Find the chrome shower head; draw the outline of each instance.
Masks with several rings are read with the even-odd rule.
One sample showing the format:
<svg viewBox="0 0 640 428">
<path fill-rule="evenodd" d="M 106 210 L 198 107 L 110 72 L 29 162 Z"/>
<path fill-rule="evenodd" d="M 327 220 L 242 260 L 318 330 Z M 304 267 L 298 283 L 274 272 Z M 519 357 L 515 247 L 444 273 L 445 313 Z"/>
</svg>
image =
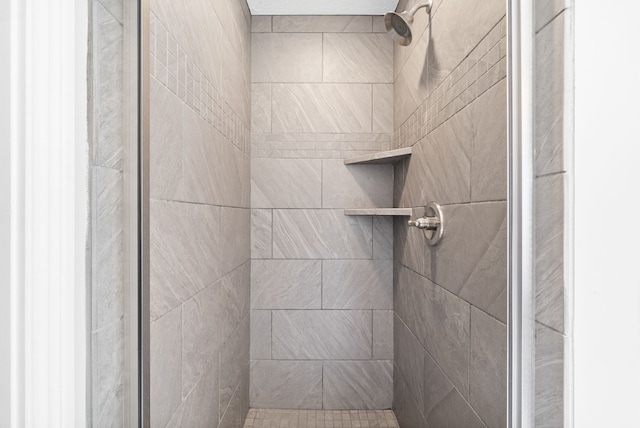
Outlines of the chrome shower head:
<svg viewBox="0 0 640 428">
<path fill-rule="evenodd" d="M 409 11 L 404 11 L 400 13 L 394 12 L 387 12 L 384 16 L 384 21 L 387 32 L 393 31 L 398 37 L 396 39 L 399 44 L 403 46 L 408 46 L 412 41 L 412 32 L 411 27 L 415 13 L 421 8 L 426 8 L 428 14 L 431 10 L 433 0 L 429 0 L 423 3 L 420 3 L 415 6 Z"/>
</svg>

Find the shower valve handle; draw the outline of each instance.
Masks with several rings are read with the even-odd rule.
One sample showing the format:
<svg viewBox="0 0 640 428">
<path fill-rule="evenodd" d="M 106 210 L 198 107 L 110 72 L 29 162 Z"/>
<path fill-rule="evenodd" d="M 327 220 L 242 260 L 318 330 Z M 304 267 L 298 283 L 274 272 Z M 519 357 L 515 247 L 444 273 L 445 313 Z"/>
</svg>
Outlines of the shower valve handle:
<svg viewBox="0 0 640 428">
<path fill-rule="evenodd" d="M 414 221 L 408 221 L 408 225 L 415 227 L 419 229 L 430 230 L 436 230 L 440 224 L 440 218 L 433 216 L 431 217 L 423 217 L 419 218 Z"/>
</svg>

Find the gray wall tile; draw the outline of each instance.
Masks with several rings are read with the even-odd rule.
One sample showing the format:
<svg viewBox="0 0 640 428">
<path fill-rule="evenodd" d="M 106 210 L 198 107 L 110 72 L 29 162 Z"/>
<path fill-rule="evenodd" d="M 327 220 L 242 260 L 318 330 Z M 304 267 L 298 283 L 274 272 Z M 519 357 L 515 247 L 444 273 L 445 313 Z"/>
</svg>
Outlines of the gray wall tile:
<svg viewBox="0 0 640 428">
<path fill-rule="evenodd" d="M 271 359 L 271 311 L 261 310 L 251 310 L 251 320 L 250 333 L 251 337 L 250 350 L 251 359 Z"/>
<path fill-rule="evenodd" d="M 369 133 L 372 129 L 372 92 L 371 85 L 363 84 L 272 84 L 272 128 L 274 132 L 316 132 L 339 133 Z"/>
<path fill-rule="evenodd" d="M 371 16 L 273 16 L 273 32 L 292 32 L 299 33 L 310 32 L 314 33 L 327 32 L 371 32 Z"/>
<path fill-rule="evenodd" d="M 324 260 L 322 264 L 322 309 L 393 309 L 393 260 Z"/>
<path fill-rule="evenodd" d="M 416 402 L 422 403 L 425 398 L 424 395 L 425 362 L 424 357 L 425 351 L 424 347 L 399 316 L 394 319 L 394 350 L 395 366 L 405 381 L 407 387 L 410 391 Z"/>
<path fill-rule="evenodd" d="M 250 386 L 251 407 L 262 408 L 322 409 L 322 361 L 269 361 L 259 360 L 251 362 Z"/>
<path fill-rule="evenodd" d="M 340 258 L 369 259 L 372 255 L 372 221 L 370 217 L 348 217 L 344 215 L 343 210 L 273 210 L 273 258 L 325 259 L 336 259 Z"/>
<path fill-rule="evenodd" d="M 151 323 L 150 338 L 151 347 L 150 356 L 150 363 L 151 425 L 156 426 L 165 426 L 175 411 L 182 403 L 181 389 L 173 387 L 182 383 L 181 375 L 182 371 L 181 351 L 182 347 L 182 312 L 180 306 L 166 314 L 161 318 Z"/>
<path fill-rule="evenodd" d="M 220 242 L 220 248 L 222 272 L 226 273 L 230 272 L 246 262 L 250 257 L 250 210 L 230 207 L 222 207 L 220 215 L 220 229 L 221 233 Z"/>
<path fill-rule="evenodd" d="M 252 132 L 271 132 L 271 85 L 267 83 L 254 83 L 250 86 L 252 90 L 251 95 L 251 126 Z"/>
<path fill-rule="evenodd" d="M 244 378 L 249 375 L 250 329 L 250 323 L 249 314 L 247 314 L 225 343 L 221 349 L 219 358 L 220 370 L 220 392 L 219 396 L 220 408 L 222 411 L 231 405 L 233 395 L 240 386 Z"/>
<path fill-rule="evenodd" d="M 505 325 L 490 316 L 479 310 L 472 308 L 471 317 L 471 347 L 469 367 L 469 401 L 478 414 L 489 427 L 506 427 L 507 407 L 507 330 Z"/>
<path fill-rule="evenodd" d="M 272 257 L 272 211 L 265 209 L 251 209 L 251 257 L 255 259 L 268 258 Z"/>
<path fill-rule="evenodd" d="M 393 169 L 391 165 L 345 165 L 343 160 L 336 159 L 322 160 L 322 208 L 345 208 L 354 207 L 358 208 L 371 207 L 391 207 L 393 200 Z"/>
<path fill-rule="evenodd" d="M 535 30 L 538 31 L 547 24 L 559 13 L 564 9 L 570 6 L 572 2 L 569 0 L 536 0 L 534 3 L 535 25 Z"/>
<path fill-rule="evenodd" d="M 373 310 L 373 359 L 389 360 L 393 360 L 394 354 L 394 315 L 392 310 Z"/>
<path fill-rule="evenodd" d="M 94 356 L 92 370 L 93 381 L 91 386 L 92 390 L 92 401 L 97 404 L 91 408 L 94 425 L 109 426 L 115 421 L 123 420 L 125 404 L 121 394 L 124 388 L 125 358 L 124 321 L 119 321 L 92 334 L 91 347 L 91 352 Z"/>
<path fill-rule="evenodd" d="M 547 427 L 564 427 L 565 397 L 565 356 L 564 351 L 566 338 L 559 333 L 537 322 L 536 325 L 535 392 L 535 420 L 536 426 Z"/>
<path fill-rule="evenodd" d="M 386 409 L 391 407 L 393 387 L 393 363 L 389 361 L 328 361 L 323 363 L 323 408 L 328 409 Z"/>
<path fill-rule="evenodd" d="M 251 33 L 269 32 L 273 31 L 272 30 L 272 16 L 256 16 L 251 16 Z"/>
<path fill-rule="evenodd" d="M 320 309 L 322 297 L 321 292 L 321 261 L 317 260 L 253 260 L 251 268 L 251 309 Z"/>
<path fill-rule="evenodd" d="M 296 159 L 253 159 L 251 166 L 251 202 L 252 208 L 320 208 L 322 203 L 321 198 L 322 185 L 321 176 L 322 160 Z"/>
<path fill-rule="evenodd" d="M 371 311 L 272 311 L 272 331 L 273 339 L 272 358 L 277 359 L 370 359 L 372 350 L 372 316 Z"/>
<path fill-rule="evenodd" d="M 323 82 L 360 83 L 392 83 L 392 66 L 393 41 L 384 34 L 368 33 L 324 33 L 323 38 Z"/>
<path fill-rule="evenodd" d="M 373 133 L 393 133 L 393 85 L 387 84 L 377 84 L 373 86 Z"/>
<path fill-rule="evenodd" d="M 393 258 L 393 243 L 394 239 L 393 228 L 393 218 L 380 216 L 382 217 L 374 217 L 372 221 L 373 223 L 373 259 L 392 260 Z"/>
<path fill-rule="evenodd" d="M 294 34 L 272 33 L 253 33 L 251 40 L 251 74 L 253 82 L 322 82 L 322 48 L 323 42 L 321 34 Z"/>
<path fill-rule="evenodd" d="M 396 366 L 394 370 L 394 381 L 393 410 L 400 426 L 404 428 L 416 428 L 427 427 L 427 424 L 421 412 L 421 406 L 416 401 L 406 383 Z"/>
</svg>

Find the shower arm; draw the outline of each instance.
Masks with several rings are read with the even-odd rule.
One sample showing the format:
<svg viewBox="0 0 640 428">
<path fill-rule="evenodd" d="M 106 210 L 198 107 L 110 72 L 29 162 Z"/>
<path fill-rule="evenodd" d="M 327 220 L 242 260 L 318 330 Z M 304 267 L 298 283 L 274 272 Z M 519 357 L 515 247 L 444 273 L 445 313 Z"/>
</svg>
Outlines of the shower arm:
<svg viewBox="0 0 640 428">
<path fill-rule="evenodd" d="M 416 5 L 409 11 L 408 15 L 412 17 L 413 19 L 413 17 L 418 10 L 422 8 L 426 8 L 427 9 L 427 13 L 430 13 L 432 7 L 433 1 L 434 0 L 429 0 L 423 3 L 420 3 Z"/>
</svg>

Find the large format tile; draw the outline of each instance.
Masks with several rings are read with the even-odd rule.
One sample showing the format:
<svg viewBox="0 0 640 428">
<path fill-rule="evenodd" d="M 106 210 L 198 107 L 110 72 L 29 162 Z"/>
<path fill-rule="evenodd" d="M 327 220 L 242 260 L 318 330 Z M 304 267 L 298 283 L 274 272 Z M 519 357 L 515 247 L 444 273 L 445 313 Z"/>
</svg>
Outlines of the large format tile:
<svg viewBox="0 0 640 428">
<path fill-rule="evenodd" d="M 265 310 L 252 310 L 250 315 L 251 319 L 250 332 L 251 339 L 250 346 L 250 356 L 252 360 L 263 359 L 271 359 L 271 311 Z"/>
<path fill-rule="evenodd" d="M 535 209 L 536 213 L 535 244 L 535 284 L 536 306 L 536 320 L 562 333 L 565 331 L 565 291 L 564 276 L 565 264 L 564 251 L 565 241 L 564 236 L 565 224 L 564 203 L 566 182 L 568 178 L 567 174 L 556 174 L 537 178 L 535 182 Z"/>
<path fill-rule="evenodd" d="M 183 344 L 182 355 L 183 395 L 187 394 L 195 385 L 206 369 L 208 363 L 218 352 L 222 345 L 236 328 L 248 311 L 249 287 L 249 268 L 248 263 L 241 268 L 224 277 L 183 304 Z"/>
<path fill-rule="evenodd" d="M 322 309 L 393 309 L 393 260 L 324 260 L 322 264 Z"/>
<path fill-rule="evenodd" d="M 371 311 L 306 311 L 293 310 L 289 311 L 272 311 L 272 358 L 277 359 L 370 359 L 372 351 L 372 316 Z"/>
<path fill-rule="evenodd" d="M 370 259 L 372 255 L 372 222 L 371 217 L 353 217 L 345 216 L 342 210 L 273 210 L 273 258 L 323 259 Z"/>
<path fill-rule="evenodd" d="M 394 239 L 393 230 L 393 217 L 379 216 L 373 217 L 373 259 L 382 260 L 393 260 Z"/>
<path fill-rule="evenodd" d="M 322 160 L 322 208 L 358 208 L 381 207 L 391 207 L 393 200 L 393 169 L 391 165 L 345 165 L 343 160 L 339 159 Z"/>
<path fill-rule="evenodd" d="M 251 208 L 320 208 L 322 203 L 322 161 L 311 159 L 282 159 L 254 158 L 251 163 Z"/>
<path fill-rule="evenodd" d="M 370 133 L 372 129 L 372 92 L 371 85 L 363 84 L 314 84 L 272 84 L 272 128 L 274 132 Z"/>
<path fill-rule="evenodd" d="M 321 261 L 317 260 L 253 260 L 251 268 L 251 309 L 320 309 L 322 297 L 321 292 Z"/>
<path fill-rule="evenodd" d="M 248 314 L 245 317 L 222 347 L 219 358 L 220 370 L 220 387 L 219 399 L 221 412 L 230 405 L 235 391 L 239 388 L 244 376 L 249 373 L 250 332 L 250 320 Z"/>
<path fill-rule="evenodd" d="M 322 82 L 323 40 L 321 34 L 303 34 L 265 33 L 254 33 L 251 38 L 251 77 L 253 82 Z"/>
<path fill-rule="evenodd" d="M 469 106 L 474 129 L 472 142 L 471 171 L 471 200 L 476 202 L 494 200 L 506 200 L 507 196 L 507 109 L 507 97 L 506 92 L 507 82 L 504 78 L 502 81 L 491 88 Z"/>
<path fill-rule="evenodd" d="M 250 217 L 251 214 L 249 209 L 240 208 L 222 207 L 220 217 L 220 253 L 222 272 L 224 274 L 230 272 L 250 259 L 251 238 Z"/>
<path fill-rule="evenodd" d="M 439 427 L 444 427 L 485 428 L 485 425 L 473 409 L 449 380 L 431 357 L 427 353 L 424 356 L 424 390 L 423 413 L 427 421 L 428 426 Z"/>
<path fill-rule="evenodd" d="M 219 207 L 173 202 L 151 201 L 150 255 L 151 287 L 151 319 L 155 319 L 215 282 L 221 275 L 218 243 L 220 234 L 219 223 L 220 211 Z"/>
<path fill-rule="evenodd" d="M 259 360 L 251 362 L 250 383 L 251 407 L 258 408 L 279 408 L 318 409 L 322 408 L 322 361 L 269 361 Z"/>
<path fill-rule="evenodd" d="M 565 388 L 564 382 L 565 378 L 565 338 L 559 333 L 548 328 L 536 322 L 535 377 L 535 426 L 544 427 L 561 427 L 564 423 L 565 406 L 564 402 Z"/>
<path fill-rule="evenodd" d="M 376 360 L 393 360 L 394 356 L 394 315 L 392 310 L 373 310 L 373 353 L 372 358 Z"/>
<path fill-rule="evenodd" d="M 404 428 L 421 428 L 428 427 L 421 412 L 421 404 L 419 405 L 396 366 L 393 372 L 394 379 L 393 409 L 399 425 Z"/>
<path fill-rule="evenodd" d="M 182 347 L 182 312 L 180 306 L 166 314 L 161 318 L 151 323 L 150 338 L 151 349 L 150 354 L 150 400 L 151 426 L 165 426 L 174 412 L 182 403 L 182 390 L 175 385 L 181 385 L 182 361 L 181 351 Z"/>
<path fill-rule="evenodd" d="M 471 347 L 469 367 L 469 402 L 487 425 L 489 427 L 506 427 L 507 411 L 507 330 L 505 325 L 479 310 L 472 308 L 471 317 Z"/>
<path fill-rule="evenodd" d="M 302 33 L 306 32 L 317 33 L 327 33 L 350 32 L 354 33 L 367 32 L 371 31 L 371 16 L 296 16 L 282 15 L 273 17 L 273 32 L 285 32 Z"/>
<path fill-rule="evenodd" d="M 92 360 L 91 400 L 93 404 L 91 408 L 93 423 L 97 426 L 111 426 L 123 420 L 125 401 L 123 394 L 125 386 L 125 336 L 124 321 L 120 321 L 91 334 L 91 354 L 96 357 Z"/>
<path fill-rule="evenodd" d="M 251 32 L 253 33 L 272 32 L 272 16 L 260 16 L 256 15 L 251 17 Z"/>
<path fill-rule="evenodd" d="M 422 403 L 424 398 L 424 376 L 425 372 L 424 365 L 424 358 L 425 350 L 423 346 L 407 326 L 403 320 L 396 316 L 394 320 L 394 359 L 395 367 L 405 380 L 406 385 L 417 402 Z"/>
<path fill-rule="evenodd" d="M 271 258 L 272 254 L 272 211 L 267 209 L 251 209 L 251 258 L 258 259 Z"/>
<path fill-rule="evenodd" d="M 564 9 L 570 6 L 572 2 L 569 0 L 536 0 L 534 3 L 535 25 L 535 30 L 538 31 L 547 24 L 560 12 Z"/>
<path fill-rule="evenodd" d="M 251 85 L 251 103 L 252 107 L 251 112 L 251 131 L 257 133 L 264 133 L 271 132 L 271 85 L 267 83 L 255 83 Z"/>
<path fill-rule="evenodd" d="M 372 119 L 373 123 L 373 133 L 393 133 L 393 85 L 389 84 L 377 84 L 373 86 L 373 115 Z"/>
<path fill-rule="evenodd" d="M 394 285 L 394 303 L 396 312 L 440 366 L 460 391 L 468 391 L 469 337 L 470 305 L 423 277 L 405 268 L 401 267 L 396 281 Z"/>
<path fill-rule="evenodd" d="M 430 278 L 435 282 L 465 300 L 490 313 L 500 319 L 506 322 L 507 304 L 506 300 L 507 286 L 507 249 L 506 222 L 507 206 L 505 202 L 444 206 L 443 213 L 445 225 L 445 235 L 440 245 L 429 248 Z"/>
<path fill-rule="evenodd" d="M 323 363 L 323 408 L 328 409 L 386 409 L 391 407 L 393 388 L 393 361 L 331 361 Z"/>
<path fill-rule="evenodd" d="M 565 128 L 566 115 L 570 113 L 572 95 L 568 93 L 571 89 L 564 84 L 571 72 L 565 53 L 565 45 L 571 42 L 570 34 L 572 30 L 569 18 L 569 12 L 563 12 L 537 34 L 535 38 L 535 79 L 534 83 L 535 125 L 535 171 L 537 175 L 542 175 L 566 170 L 567 166 L 566 152 L 564 148 L 565 142 L 569 137 Z"/>
<path fill-rule="evenodd" d="M 384 34 L 372 33 L 336 33 L 323 35 L 323 60 L 322 69 L 324 82 L 359 83 L 393 83 L 392 68 L 393 41 Z"/>
<path fill-rule="evenodd" d="M 183 123 L 181 113 L 181 100 L 167 88 L 159 83 L 156 79 L 150 78 L 150 85 L 150 174 L 150 192 L 151 198 L 160 199 L 180 199 L 183 192 L 182 147 Z"/>
</svg>

